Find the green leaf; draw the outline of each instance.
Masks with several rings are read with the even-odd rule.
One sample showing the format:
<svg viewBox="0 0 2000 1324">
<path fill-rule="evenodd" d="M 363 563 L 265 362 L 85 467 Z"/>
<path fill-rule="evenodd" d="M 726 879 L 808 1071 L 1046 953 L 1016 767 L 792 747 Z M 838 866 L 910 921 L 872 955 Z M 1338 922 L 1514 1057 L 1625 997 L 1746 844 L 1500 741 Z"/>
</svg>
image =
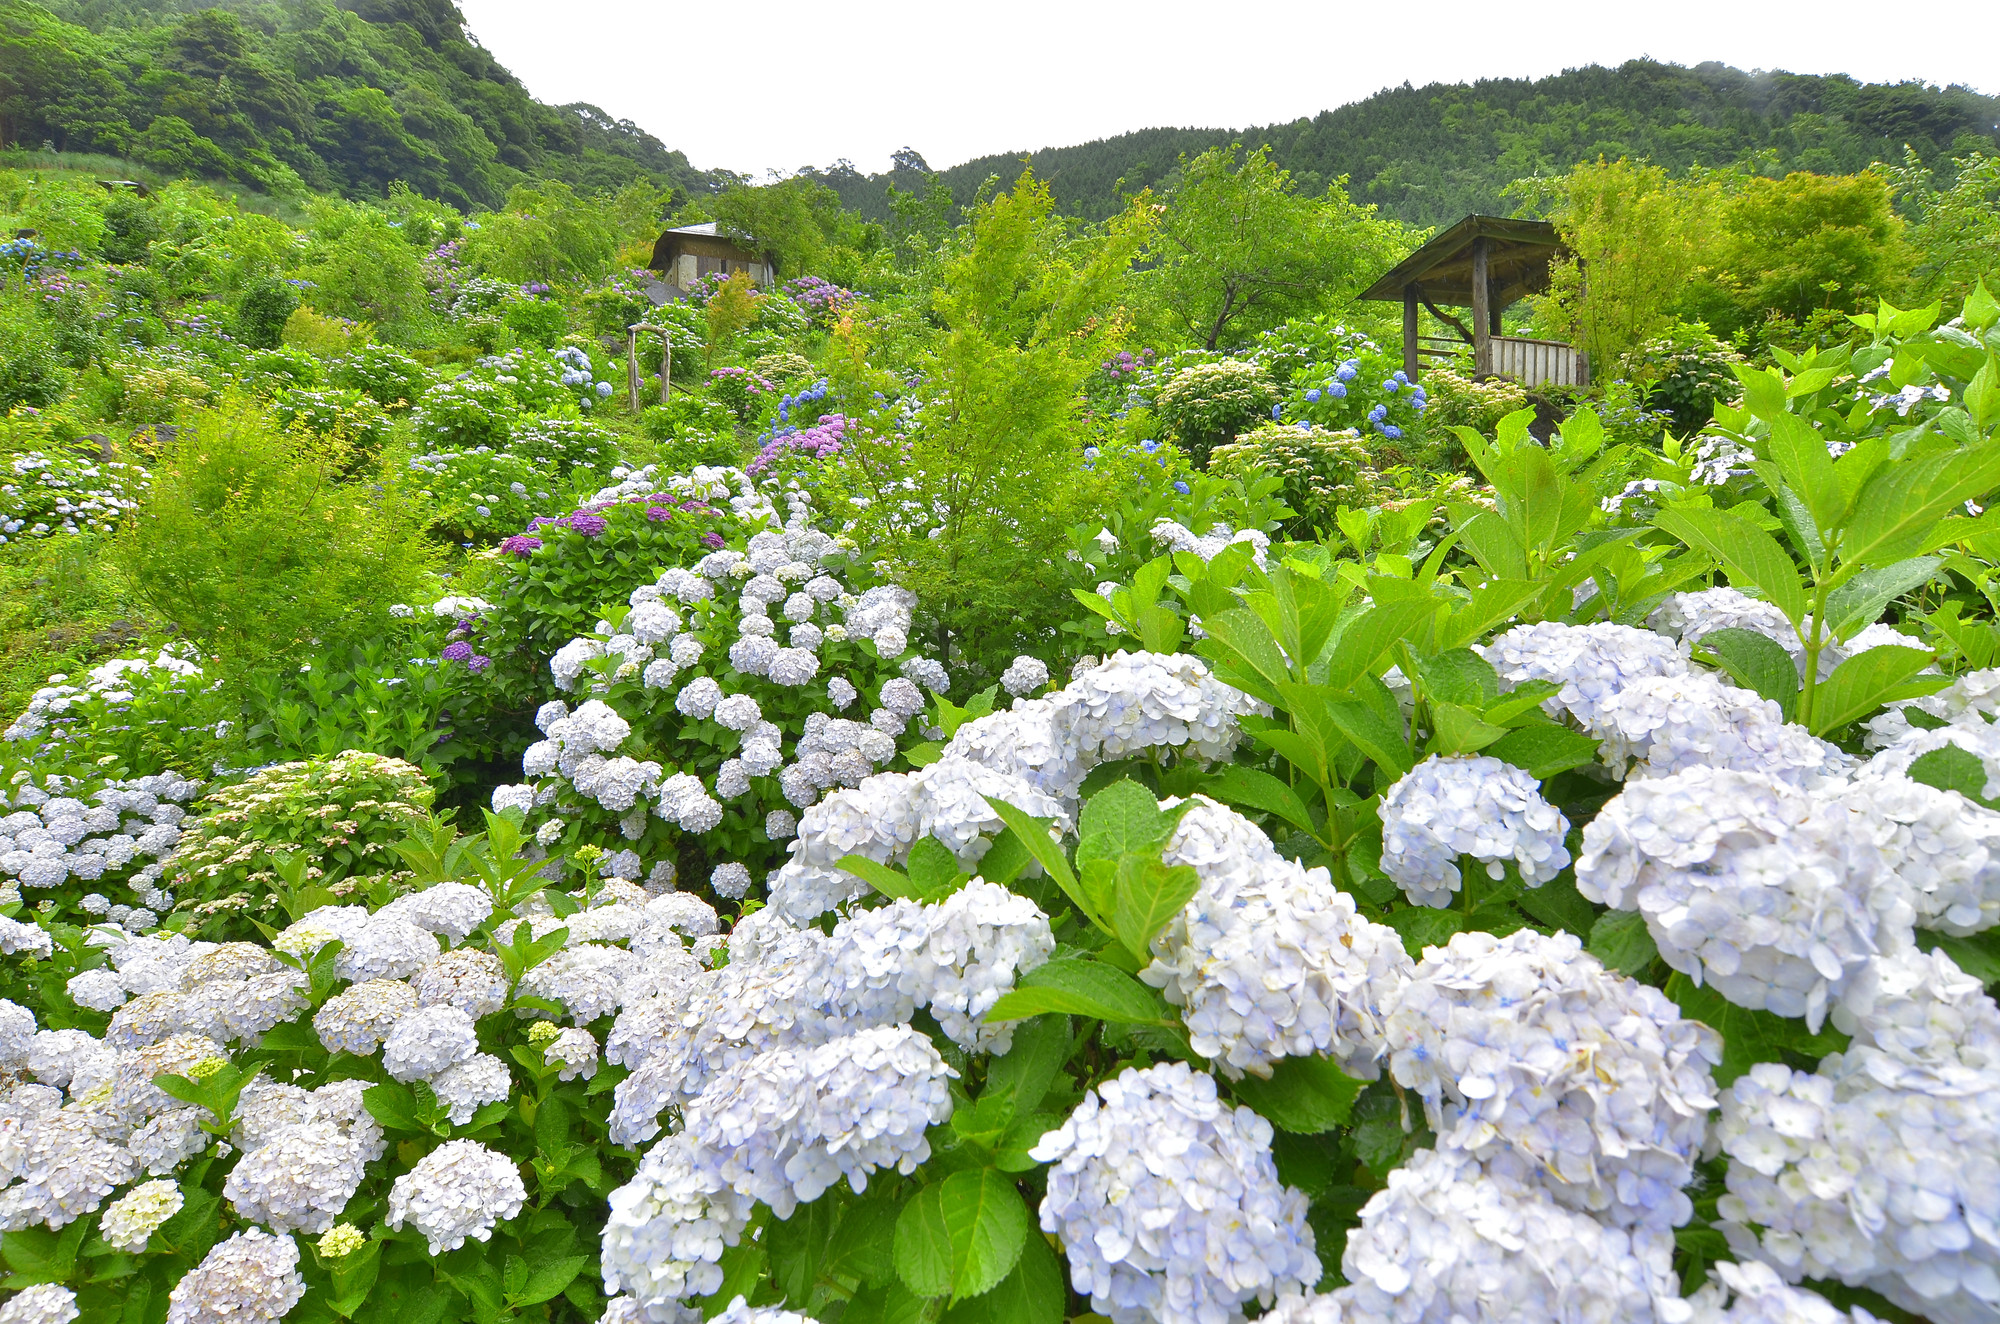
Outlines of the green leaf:
<svg viewBox="0 0 2000 1324">
<path fill-rule="evenodd" d="M 1051 1013 L 1079 1015 L 1110 1022 L 1151 1025 L 1171 1024 L 1165 1005 L 1156 992 L 1121 970 L 1100 961 L 1077 958 L 1058 958 L 1020 976 L 1015 989 L 1001 997 L 986 1015 L 987 1024 Z"/>
<path fill-rule="evenodd" d="M 1928 539 L 1935 535 L 1944 517 L 1955 512 L 1965 501 L 1983 497 L 2000 484 L 2000 443 L 1935 455 L 1923 459 L 1883 466 L 1863 487 L 1842 536 L 1839 550 L 1843 564 L 1867 565 L 1929 550 Z"/>
<path fill-rule="evenodd" d="M 1582 937 L 1589 933 L 1597 915 L 1595 907 L 1578 892 L 1571 874 L 1566 872 L 1538 887 L 1525 889 L 1513 898 L 1513 905 L 1547 927 L 1572 933 Z"/>
<path fill-rule="evenodd" d="M 1260 1115 L 1282 1130 L 1297 1134 L 1318 1134 L 1346 1124 L 1364 1083 L 1346 1074 L 1329 1058 L 1314 1056 L 1280 1058 L 1268 1081 L 1249 1074 L 1231 1086 L 1234 1093 Z"/>
<path fill-rule="evenodd" d="M 1910 678 L 1932 660 L 1929 650 L 1885 645 L 1850 657 L 1818 685 L 1808 729 L 1819 736 L 1866 716 L 1887 701 L 1928 693 L 1949 684 L 1947 677 L 1933 677 L 1924 682 L 1910 682 Z"/>
<path fill-rule="evenodd" d="M 1166 866 L 1157 857 L 1135 856 L 1122 858 L 1117 869 L 1115 900 L 1112 915 L 1114 933 L 1138 961 L 1145 962 L 1151 958 L 1150 941 L 1185 907 L 1199 886 L 1199 876 L 1190 865 Z"/>
<path fill-rule="evenodd" d="M 1329 701 L 1323 706 L 1326 717 L 1346 738 L 1370 757 L 1391 781 L 1407 774 L 1415 763 L 1402 732 L 1387 722 L 1370 707 L 1359 701 Z"/>
<path fill-rule="evenodd" d="M 367 1111 L 386 1131 L 422 1132 L 429 1129 L 418 1119 L 416 1098 L 406 1085 L 395 1082 L 379 1082 L 370 1086 L 362 1095 L 362 1101 Z"/>
<path fill-rule="evenodd" d="M 1586 949 L 1608 967 L 1628 976 L 1637 976 L 1647 969 L 1658 956 L 1657 945 L 1647 928 L 1642 915 L 1635 911 L 1613 910 L 1599 917 L 1590 930 Z"/>
<path fill-rule="evenodd" d="M 1918 756 L 1912 763 L 1907 774 L 1911 780 L 1942 790 L 1955 790 L 1972 802 L 1990 809 L 2000 809 L 2000 799 L 1990 799 L 1985 795 L 1988 778 L 1983 760 L 1954 743 Z"/>
<path fill-rule="evenodd" d="M 1044 1238 L 1031 1232 L 1025 1239 L 1019 1259 L 1012 1270 L 992 1290 L 974 1302 L 961 1302 L 946 1311 L 941 1324 L 1062 1324 L 1067 1299 L 1065 1278 L 1057 1257 Z"/>
<path fill-rule="evenodd" d="M 876 890 L 893 899 L 922 902 L 926 899 L 924 889 L 908 876 L 889 866 L 860 855 L 847 855 L 840 860 L 837 867 L 861 879 Z"/>
<path fill-rule="evenodd" d="M 932 1317 L 930 1301 L 912 1292 L 898 1280 L 883 1284 L 872 1284 L 857 1293 L 840 1316 L 841 1324 L 928 1324 Z"/>
<path fill-rule="evenodd" d="M 1799 670 L 1791 655 L 1782 645 L 1757 632 L 1738 627 L 1729 627 L 1710 632 L 1699 639 L 1698 646 L 1714 654 L 1719 664 L 1737 685 L 1778 703 L 1786 721 L 1793 720 L 1799 691 Z"/>
<path fill-rule="evenodd" d="M 516 1305 L 532 1305 L 547 1301 L 562 1293 L 590 1261 L 590 1257 L 574 1256 L 545 1262 L 533 1268 L 528 1277 L 525 1289 L 513 1298 Z"/>
<path fill-rule="evenodd" d="M 1844 1051 L 1849 1037 L 1829 1026 L 1814 1035 L 1801 1020 L 1781 1017 L 1769 1012 L 1738 1007 L 1708 986 L 1697 986 L 1686 975 L 1676 972 L 1667 982 L 1664 992 L 1679 1006 L 1684 1016 L 1707 1025 L 1723 1037 L 1723 1061 L 1713 1072 L 1717 1086 L 1726 1085 L 1761 1061 L 1782 1061 L 1787 1053 L 1814 1061 L 1830 1053 Z"/>
<path fill-rule="evenodd" d="M 1304 802 L 1288 783 L 1270 774 L 1231 763 L 1202 782 L 1202 792 L 1220 801 L 1269 813 L 1304 831 L 1314 831 L 1312 817 Z"/>
<path fill-rule="evenodd" d="M 895 1266 L 902 1281 L 914 1294 L 926 1297 L 950 1296 L 954 1302 L 988 1293 L 1019 1261 L 1029 1231 L 1029 1212 L 1012 1180 L 993 1168 L 959 1171 L 921 1190 L 904 1209 L 897 1223 L 894 1241 Z"/>
<path fill-rule="evenodd" d="M 1447 754 L 1469 754 L 1485 748 L 1507 734 L 1507 728 L 1490 723 L 1470 710 L 1455 703 L 1439 701 L 1432 704 L 1430 710 L 1434 728 L 1429 747 L 1432 752 Z"/>
<path fill-rule="evenodd" d="M 1201 650 L 1208 655 L 1220 650 L 1242 669 L 1261 682 L 1266 693 L 1259 696 L 1271 701 L 1275 696 L 1275 687 L 1291 679 L 1291 669 L 1269 627 L 1251 610 L 1239 607 L 1203 620 L 1204 631 L 1209 637 Z"/>
<path fill-rule="evenodd" d="M 1539 780 L 1544 780 L 1561 772 L 1591 763 L 1597 757 L 1599 745 L 1593 738 L 1565 727 L 1550 725 L 1534 725 L 1513 729 L 1485 748 L 1484 753 L 1526 771 Z"/>
<path fill-rule="evenodd" d="M 1983 331 L 2000 321 L 2000 302 L 1987 290 L 1982 277 L 1976 284 L 1975 289 L 1967 295 L 1962 308 L 1962 315 L 1965 322 L 1977 331 Z"/>
<path fill-rule="evenodd" d="M 1835 638 L 1845 640 L 1878 619 L 1888 603 L 1932 579 L 1945 560 L 1937 556 L 1919 556 L 1885 565 L 1868 567 L 1828 595 L 1824 620 Z"/>
<path fill-rule="evenodd" d="M 906 867 L 910 882 L 917 888 L 926 904 L 937 902 L 949 897 L 969 878 L 951 851 L 933 836 L 926 835 L 918 839 L 911 848 Z"/>
<path fill-rule="evenodd" d="M 990 1060 L 981 1099 L 1005 1099 L 1011 1112 L 1027 1113 L 1042 1101 L 1070 1056 L 1074 1045 L 1067 1018 L 1053 1016 L 1026 1022 L 1015 1029 L 1009 1052 Z"/>
<path fill-rule="evenodd" d="M 826 1250 L 826 1268 L 830 1273 L 854 1278 L 872 1286 L 883 1286 L 895 1280 L 893 1251 L 895 1228 L 901 1208 L 896 1201 L 884 1198 L 870 1198 L 854 1201 L 846 1206 Z"/>
<path fill-rule="evenodd" d="M 1722 564 L 1737 588 L 1755 587 L 1796 625 L 1808 610 L 1803 582 L 1789 554 L 1769 533 L 1740 516 L 1720 510 L 1674 509 L 1660 511 L 1654 523 Z"/>
<path fill-rule="evenodd" d="M 1469 648 L 1452 648 L 1419 660 L 1420 679 L 1431 699 L 1482 711 L 1502 694 L 1500 679 L 1492 664 Z"/>
<path fill-rule="evenodd" d="M 1054 820 L 1038 818 L 1004 801 L 991 797 L 983 797 L 1033 858 L 1083 910 L 1092 923 L 1102 923 L 1102 918 L 1078 893 L 1076 878 L 1061 848 L 1050 834 Z"/>
<path fill-rule="evenodd" d="M 979 863 L 979 876 L 988 881 L 1004 886 L 1012 883 L 1022 872 L 1030 861 L 1030 854 L 1010 827 L 999 834 Z"/>
<path fill-rule="evenodd" d="M 1383 603 L 1370 608 L 1356 617 L 1338 637 L 1328 661 L 1326 684 L 1337 690 L 1349 689 L 1364 675 L 1375 674 L 1379 662 L 1396 642 L 1410 636 L 1433 617 L 1439 608 L 1437 602 L 1426 597 L 1418 600 Z"/>
<path fill-rule="evenodd" d="M 1384 921 L 1398 932 L 1408 953 L 1415 959 L 1422 960 L 1426 947 L 1445 944 L 1456 934 L 1465 930 L 1468 918 L 1460 911 L 1436 909 L 1426 906 L 1409 906 L 1390 913 Z"/>
<path fill-rule="evenodd" d="M 1116 860 L 1129 855 L 1157 852 L 1171 836 L 1179 815 L 1162 810 L 1153 792 L 1129 777 L 1104 788 L 1085 803 L 1079 816 L 1076 862 L 1080 869 L 1088 860 Z"/>
</svg>

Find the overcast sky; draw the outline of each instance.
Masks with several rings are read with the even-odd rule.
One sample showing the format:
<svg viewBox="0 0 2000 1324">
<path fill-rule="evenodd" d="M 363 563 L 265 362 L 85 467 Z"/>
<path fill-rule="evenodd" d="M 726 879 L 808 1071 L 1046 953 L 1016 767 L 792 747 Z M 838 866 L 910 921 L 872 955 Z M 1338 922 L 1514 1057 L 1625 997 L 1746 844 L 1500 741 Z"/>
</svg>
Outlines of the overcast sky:
<svg viewBox="0 0 2000 1324">
<path fill-rule="evenodd" d="M 1687 65 L 1714 59 L 1742 68 L 1849 74 L 1868 81 L 1914 79 L 2000 90 L 1992 52 L 2000 41 L 2000 5 L 1991 0 L 1935 0 L 1909 7 L 1841 0 L 1804 6 L 1761 0 L 1675 0 L 1671 3 L 1464 0 L 1223 0 L 1204 4 L 930 0 L 778 0 L 693 4 L 631 0 L 459 0 L 472 32 L 542 101 L 589 101 L 648 130 L 697 165 L 758 173 L 850 160 L 865 173 L 886 169 L 890 152 L 912 145 L 936 168 L 990 153 L 1069 144 L 1156 125 L 1245 127 L 1306 117 L 1396 84 L 1540 76 L 1592 62 L 1613 65 L 1640 55 Z M 1493 26 L 1478 16 L 1499 12 L 1520 16 Z"/>
</svg>

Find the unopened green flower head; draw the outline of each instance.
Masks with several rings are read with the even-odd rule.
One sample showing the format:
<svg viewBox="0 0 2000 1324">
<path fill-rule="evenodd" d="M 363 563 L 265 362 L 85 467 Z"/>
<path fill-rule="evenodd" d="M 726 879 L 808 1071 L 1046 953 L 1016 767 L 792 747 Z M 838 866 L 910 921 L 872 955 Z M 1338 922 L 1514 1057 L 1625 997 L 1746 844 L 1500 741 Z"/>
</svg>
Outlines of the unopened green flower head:
<svg viewBox="0 0 2000 1324">
<path fill-rule="evenodd" d="M 212 1056 L 198 1061 L 187 1070 L 186 1074 L 189 1079 L 198 1081 L 207 1079 L 214 1076 L 229 1066 L 229 1061 L 226 1057 Z"/>
<path fill-rule="evenodd" d="M 560 1028 L 551 1021 L 543 1020 L 537 1022 L 529 1028 L 527 1036 L 530 1044 L 536 1047 L 542 1047 L 555 1041 L 561 1034 Z"/>
<path fill-rule="evenodd" d="M 585 844 L 580 846 L 573 852 L 573 856 L 577 863 L 586 866 L 594 865 L 604 858 L 606 853 L 602 847 L 594 844 Z"/>
<path fill-rule="evenodd" d="M 366 1236 L 353 1224 L 342 1222 L 329 1229 L 317 1242 L 318 1253 L 325 1259 L 342 1259 L 360 1249 L 366 1243 Z"/>
</svg>

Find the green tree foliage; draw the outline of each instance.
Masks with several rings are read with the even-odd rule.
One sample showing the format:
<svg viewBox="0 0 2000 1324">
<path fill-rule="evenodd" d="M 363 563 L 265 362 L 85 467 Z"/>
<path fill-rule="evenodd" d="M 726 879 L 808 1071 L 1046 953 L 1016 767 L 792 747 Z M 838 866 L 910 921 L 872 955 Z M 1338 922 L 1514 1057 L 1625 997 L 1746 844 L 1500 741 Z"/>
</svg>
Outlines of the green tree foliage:
<svg viewBox="0 0 2000 1324">
<path fill-rule="evenodd" d="M 444 0 L 355 0 L 347 5 L 297 4 L 188 9 L 174 0 L 0 0 L 8 40 L 0 43 L 0 145 L 52 143 L 61 150 L 127 155 L 163 171 L 230 179 L 282 194 L 309 188 L 380 198 L 395 180 L 464 208 L 498 205 L 514 184 L 551 176 L 590 191 L 619 188 L 636 177 L 706 193 L 718 182 L 635 126 L 584 103 L 558 107 L 540 104 L 465 31 L 461 13 Z"/>
<path fill-rule="evenodd" d="M 1915 254 L 1911 292 L 1921 299 L 1941 298 L 1949 306 L 1959 306 L 1982 277 L 2000 270 L 2000 154 L 1972 153 L 1950 162 L 1951 183 L 1942 187 L 1913 151 L 1906 153 L 1902 164 L 1883 170 L 1915 218 L 1908 237 Z"/>
<path fill-rule="evenodd" d="M 350 457 L 342 446 L 309 434 L 278 431 L 252 402 L 231 402 L 193 416 L 154 471 L 152 490 L 120 530 L 115 556 L 142 601 L 216 663 L 215 674 L 244 681 L 316 650 L 338 651 L 382 628 L 387 604 L 420 592 L 433 555 L 422 540 L 423 520 L 399 484 L 399 464 L 351 481 L 341 476 Z"/>
<path fill-rule="evenodd" d="M 1155 248 L 1160 260 L 1147 277 L 1147 289 L 1181 333 L 1208 349 L 1238 344 L 1294 315 L 1320 311 L 1336 290 L 1352 290 L 1412 246 L 1404 226 L 1376 219 L 1373 208 L 1352 203 L 1337 180 L 1321 198 L 1299 193 L 1290 174 L 1274 165 L 1266 148 L 1254 149 L 1238 163 L 1235 146 L 1208 151 L 1183 164 L 1179 180 L 1167 191 Z"/>
<path fill-rule="evenodd" d="M 1096 366 L 1126 287 L 1128 269 L 1146 240 L 1146 213 L 1136 208 L 1100 232 L 1080 234 L 1055 215 L 1052 193 L 1027 171 L 1012 189 L 977 205 L 943 265 L 933 311 L 942 326 L 924 368 L 938 388 L 904 445 L 894 435 L 893 405 L 880 412 L 884 440 L 863 446 L 860 459 L 872 490 L 866 540 L 885 551 L 897 581 L 919 594 L 954 658 L 1003 665 L 1017 641 L 1040 625 L 1024 604 L 1042 603 L 1059 616 L 1067 611 L 1056 575 L 1064 532 L 1084 491 L 1078 388 Z M 857 369 L 844 384 L 845 394 L 865 400 L 869 384 Z M 913 527 L 904 524 L 914 510 L 922 516 Z M 850 345 L 857 362 L 867 347 Z M 930 536 L 933 511 L 942 527 Z"/>
<path fill-rule="evenodd" d="M 1513 179 L 1535 174 L 1553 175 L 1601 155 L 1643 157 L 1672 170 L 1753 162 L 1762 174 L 1860 172 L 1877 160 L 1900 160 L 1906 143 L 1927 163 L 2000 144 L 2000 99 L 1957 86 L 1940 88 L 1916 82 L 1871 85 L 1843 75 L 1748 73 L 1715 62 L 1686 67 L 1641 59 L 1615 67 L 1587 66 L 1538 80 L 1512 79 L 1396 87 L 1307 119 L 1241 130 L 1153 128 L 1082 144 L 984 156 L 940 172 L 959 203 L 970 202 L 987 177 L 1016 169 L 1024 155 L 1069 213 L 1098 219 L 1118 213 L 1127 193 L 1168 182 L 1179 160 L 1236 142 L 1270 146 L 1273 159 L 1311 193 L 1344 176 L 1356 201 L 1380 205 L 1384 214 L 1420 226 L 1442 226 L 1473 212 L 1505 215 L 1504 190 Z M 914 169 L 869 177 L 836 168 L 818 176 L 841 193 L 845 204 L 876 220 L 888 218 L 887 185 L 909 189 Z"/>
<path fill-rule="evenodd" d="M 502 210 L 484 218 L 466 243 L 466 259 L 496 278 L 517 283 L 592 280 L 608 272 L 618 249 L 619 234 L 611 209 L 598 200 L 579 197 L 572 188 L 555 180 L 515 187 Z"/>
<path fill-rule="evenodd" d="M 271 349 L 279 346 L 286 321 L 300 305 L 301 299 L 295 287 L 281 279 L 267 276 L 247 289 L 237 309 L 237 336 L 244 344 L 257 349 Z"/>
<path fill-rule="evenodd" d="M 760 186 L 735 185 L 707 204 L 721 233 L 750 244 L 775 263 L 782 279 L 805 274 L 829 275 L 838 282 L 853 279 L 863 254 L 881 245 L 881 231 L 843 209 L 838 192 L 807 177 L 795 177 Z"/>
<path fill-rule="evenodd" d="M 317 311 L 382 325 L 400 323 L 420 313 L 426 304 L 419 260 L 415 251 L 378 211 L 360 210 L 332 236 L 316 243 L 303 274 L 312 284 L 309 301 Z"/>
</svg>

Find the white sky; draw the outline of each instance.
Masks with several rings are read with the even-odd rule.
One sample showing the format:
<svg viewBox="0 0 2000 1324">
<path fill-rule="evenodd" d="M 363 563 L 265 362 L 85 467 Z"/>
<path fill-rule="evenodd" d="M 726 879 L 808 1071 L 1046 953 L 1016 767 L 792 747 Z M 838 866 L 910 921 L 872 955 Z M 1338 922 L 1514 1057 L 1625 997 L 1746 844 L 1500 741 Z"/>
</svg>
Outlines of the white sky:
<svg viewBox="0 0 2000 1324">
<path fill-rule="evenodd" d="M 1587 63 L 1614 65 L 1639 55 L 1686 65 L 1714 59 L 1742 68 L 1849 74 L 1870 82 L 1913 78 L 2000 91 L 1992 53 L 2000 42 L 2000 5 L 1991 0 L 1931 0 L 1907 8 L 1842 0 L 1780 5 L 1769 0 L 1515 0 L 1229 0 L 1212 4 L 1009 0 L 1001 4 L 946 0 L 760 0 L 696 4 L 627 0 L 459 0 L 473 34 L 542 101 L 590 101 L 685 152 L 695 166 L 761 173 L 849 159 L 865 173 L 886 169 L 891 151 L 913 145 L 937 169 L 989 153 L 1071 144 L 1155 125 L 1242 127 L 1306 117 L 1396 84 L 1542 76 Z M 1480 18 L 1497 12 L 1521 16 L 1494 27 Z"/>
</svg>

